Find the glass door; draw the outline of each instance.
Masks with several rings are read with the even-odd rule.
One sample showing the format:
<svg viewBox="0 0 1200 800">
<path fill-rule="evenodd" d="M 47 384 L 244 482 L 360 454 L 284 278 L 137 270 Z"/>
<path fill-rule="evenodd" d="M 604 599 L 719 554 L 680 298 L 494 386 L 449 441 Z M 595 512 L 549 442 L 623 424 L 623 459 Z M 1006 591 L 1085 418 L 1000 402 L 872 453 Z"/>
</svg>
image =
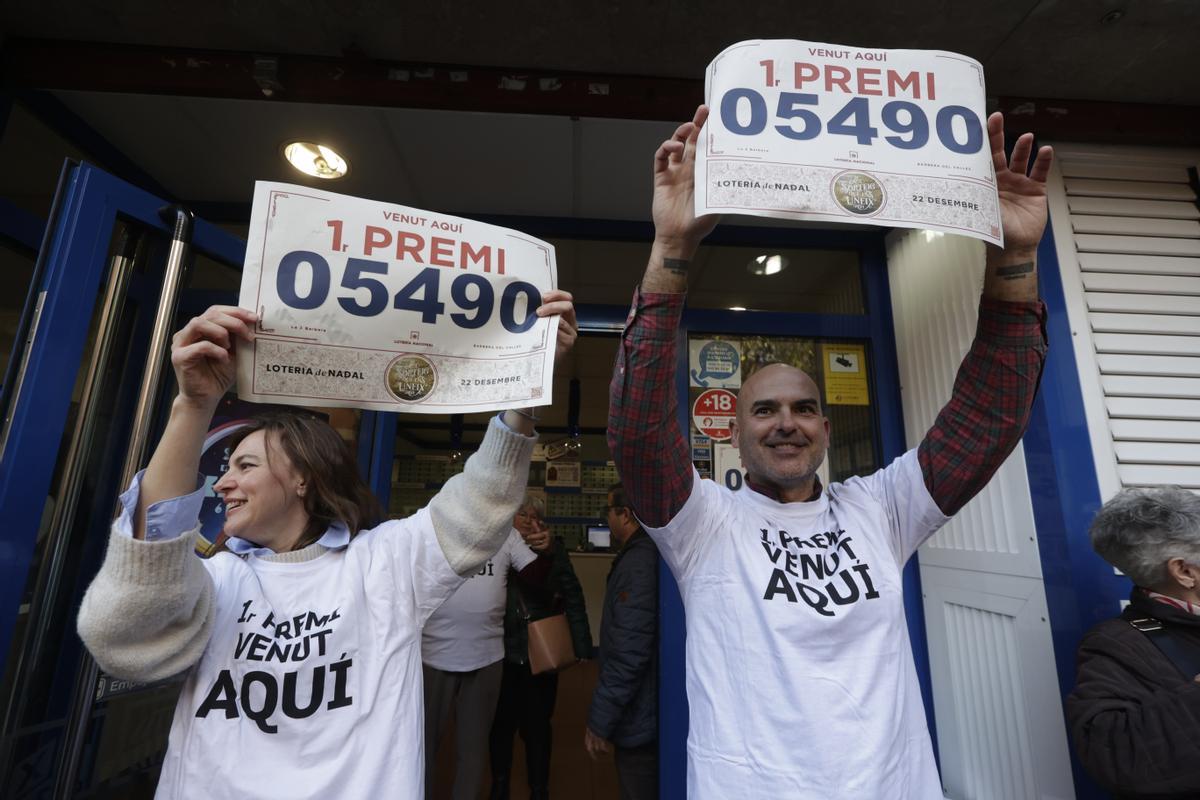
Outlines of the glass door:
<svg viewBox="0 0 1200 800">
<path fill-rule="evenodd" d="M 42 249 L 14 347 L 5 390 L 4 426 L 0 434 L 0 507 L 9 522 L 0 537 L 0 651 L 5 657 L 0 689 L 0 778 L 9 797 L 88 796 L 137 796 L 135 781 L 154 761 L 154 750 L 163 746 L 172 690 L 158 689 L 126 703 L 93 700 L 103 681 L 75 635 L 74 614 L 83 591 L 104 555 L 105 541 L 140 395 L 148 398 L 143 425 L 151 429 L 162 387 L 143 387 L 148 377 L 170 375 L 161 361 L 150 357 L 155 320 L 169 274 L 166 264 L 187 265 L 191 251 L 231 264 L 241 263 L 244 246 L 238 239 L 90 166 L 69 164 L 56 199 L 51 230 Z M 125 724 L 123 748 L 106 743 L 105 731 Z M 174 302 L 166 302 L 162 327 L 172 326 Z M 178 297 L 178 283 L 168 293 Z"/>
</svg>

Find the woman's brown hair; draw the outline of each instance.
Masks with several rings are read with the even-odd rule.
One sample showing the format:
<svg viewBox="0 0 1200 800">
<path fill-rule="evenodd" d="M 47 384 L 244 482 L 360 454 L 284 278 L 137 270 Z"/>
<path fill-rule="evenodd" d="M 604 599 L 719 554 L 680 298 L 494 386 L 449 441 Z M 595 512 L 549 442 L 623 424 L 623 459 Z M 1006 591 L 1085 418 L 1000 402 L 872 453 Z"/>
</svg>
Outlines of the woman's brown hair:
<svg viewBox="0 0 1200 800">
<path fill-rule="evenodd" d="M 277 444 L 308 488 L 302 499 L 310 521 L 294 549 L 306 547 L 321 537 L 332 522 L 339 521 L 345 524 L 352 536 L 377 524 L 383 515 L 380 504 L 359 473 L 355 457 L 350 447 L 328 423 L 310 414 L 299 412 L 273 411 L 257 416 L 245 427 L 236 432 L 229 443 L 231 452 L 249 435 L 260 430 L 264 432 L 268 461 L 272 447 Z"/>
</svg>

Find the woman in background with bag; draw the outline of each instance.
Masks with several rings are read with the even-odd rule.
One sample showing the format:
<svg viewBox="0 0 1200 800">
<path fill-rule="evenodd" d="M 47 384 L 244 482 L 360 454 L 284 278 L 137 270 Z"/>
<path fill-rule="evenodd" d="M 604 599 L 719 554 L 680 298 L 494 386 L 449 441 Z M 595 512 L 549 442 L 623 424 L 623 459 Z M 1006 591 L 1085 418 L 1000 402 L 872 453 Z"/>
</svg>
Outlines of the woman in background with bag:
<svg viewBox="0 0 1200 800">
<path fill-rule="evenodd" d="M 514 519 L 514 526 L 529 547 L 539 553 L 549 553 L 554 560 L 541 593 L 521 589 L 516 580 L 508 583 L 508 606 L 505 619 L 505 655 L 501 691 L 491 732 L 492 800 L 508 800 L 514 734 L 519 730 L 526 749 L 526 764 L 531 800 L 548 799 L 552 733 L 551 722 L 557 693 L 558 671 L 580 659 L 591 658 L 592 642 L 582 590 L 562 541 L 556 541 L 543 521 L 545 507 L 541 497 L 527 494 Z M 534 665 L 531 669 L 531 636 L 533 640 Z M 569 637 L 570 647 L 565 647 L 562 640 Z M 562 631 L 564 617 L 567 632 Z"/>
</svg>

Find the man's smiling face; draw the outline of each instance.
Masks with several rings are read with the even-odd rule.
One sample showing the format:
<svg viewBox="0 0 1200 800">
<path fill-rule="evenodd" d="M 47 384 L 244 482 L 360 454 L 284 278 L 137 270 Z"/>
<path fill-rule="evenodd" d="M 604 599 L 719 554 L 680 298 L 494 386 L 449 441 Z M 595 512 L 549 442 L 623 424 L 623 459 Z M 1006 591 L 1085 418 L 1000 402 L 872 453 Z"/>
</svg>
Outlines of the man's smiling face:
<svg viewBox="0 0 1200 800">
<path fill-rule="evenodd" d="M 811 494 L 814 477 L 826 454 L 830 429 L 828 419 L 822 414 L 818 386 L 805 372 L 787 365 L 773 364 L 759 370 L 744 382 L 739 393 L 736 418 L 732 426 L 732 445 L 738 449 L 750 480 L 774 488 L 784 501 L 807 500 Z"/>
</svg>

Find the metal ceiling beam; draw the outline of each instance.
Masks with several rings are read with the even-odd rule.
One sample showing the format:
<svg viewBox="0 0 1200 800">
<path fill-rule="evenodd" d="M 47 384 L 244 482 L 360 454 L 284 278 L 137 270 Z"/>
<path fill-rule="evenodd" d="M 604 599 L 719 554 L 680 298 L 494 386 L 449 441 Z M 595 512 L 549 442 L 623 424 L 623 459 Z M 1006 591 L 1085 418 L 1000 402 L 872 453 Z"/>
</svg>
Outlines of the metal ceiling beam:
<svg viewBox="0 0 1200 800">
<path fill-rule="evenodd" d="M 703 81 L 678 79 L 383 61 L 363 58 L 329 58 L 283 54 L 268 54 L 16 38 L 7 40 L 1 53 L 4 83 L 12 88 L 153 94 L 331 104 L 673 121 L 689 118 L 703 98 Z"/>
<path fill-rule="evenodd" d="M 385 61 L 354 57 L 338 58 L 15 38 L 7 40 L 0 55 L 4 85 L 15 90 L 65 90 L 283 101 L 288 102 L 671 121 L 688 119 L 703 96 L 703 80 Z M 1007 115 L 1009 133 L 1035 129 L 1042 138 L 1150 145 L 1192 145 L 1200 143 L 1200 111 L 1199 107 L 1002 97 L 996 103 Z"/>
</svg>

